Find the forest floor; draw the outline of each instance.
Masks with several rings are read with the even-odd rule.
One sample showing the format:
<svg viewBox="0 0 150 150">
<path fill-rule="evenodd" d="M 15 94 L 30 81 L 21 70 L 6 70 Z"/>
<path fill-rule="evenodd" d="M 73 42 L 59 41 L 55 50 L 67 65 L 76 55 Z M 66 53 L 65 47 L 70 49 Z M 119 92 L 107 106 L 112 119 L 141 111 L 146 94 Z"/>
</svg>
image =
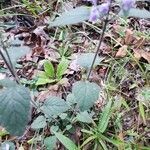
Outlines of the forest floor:
<svg viewBox="0 0 150 150">
<path fill-rule="evenodd" d="M 85 150 L 117 149 L 122 150 L 146 150 L 150 149 L 150 19 L 139 19 L 131 17 L 125 20 L 119 17 L 108 22 L 106 30 L 96 61 L 95 65 L 88 80 L 91 84 L 92 89 L 96 83 L 100 88 L 100 93 L 98 98 L 90 109 L 79 114 L 79 111 L 74 109 L 60 114 L 52 120 L 47 120 L 49 119 L 44 113 L 33 107 L 31 116 L 24 134 L 20 137 L 10 135 L 1 125 L 0 129 L 0 139 L 3 150 L 11 150 L 15 149 L 20 150 L 36 150 L 53 149 L 62 150 L 66 148 L 65 141 L 57 140 L 52 131 L 62 131 L 63 135 L 70 138 L 76 144 L 78 148 Z M 32 100 L 37 105 L 42 103 L 50 97 L 56 97 L 67 101 L 70 97 L 73 89 L 73 85 L 77 82 L 86 80 L 92 62 L 99 42 L 99 36 L 101 35 L 104 21 L 100 20 L 93 24 L 87 21 L 73 25 L 58 27 L 49 27 L 50 21 L 67 9 L 68 10 L 82 5 L 91 6 L 91 3 L 79 0 L 75 0 L 61 1 L 55 0 L 47 2 L 46 0 L 36 1 L 32 1 L 24 0 L 20 2 L 16 0 L 9 3 L 0 2 L 1 6 L 0 15 L 0 26 L 1 42 L 12 41 L 8 50 L 14 50 L 10 57 L 15 64 L 16 75 L 20 83 L 30 89 Z M 8 78 L 13 80 L 13 77 L 9 71 L 4 61 L 0 58 L 0 79 Z M 110 116 L 102 117 L 103 121 L 107 123 L 105 131 L 97 135 L 96 128 L 101 114 Z M 136 7 L 150 11 L 150 1 L 142 1 L 136 3 Z M 84 96 L 94 96 L 89 86 L 84 92 L 81 86 L 78 92 L 82 91 Z M 53 76 L 53 79 L 43 78 L 44 73 L 48 71 L 51 66 L 49 77 Z M 109 107 L 108 102 L 110 99 L 112 101 L 111 108 L 111 113 L 108 112 L 105 106 Z M 113 13 L 119 8 L 114 4 L 112 8 Z M 45 115 L 46 121 L 36 119 L 42 116 Z M 55 72 L 51 73 L 52 69 Z"/>
</svg>

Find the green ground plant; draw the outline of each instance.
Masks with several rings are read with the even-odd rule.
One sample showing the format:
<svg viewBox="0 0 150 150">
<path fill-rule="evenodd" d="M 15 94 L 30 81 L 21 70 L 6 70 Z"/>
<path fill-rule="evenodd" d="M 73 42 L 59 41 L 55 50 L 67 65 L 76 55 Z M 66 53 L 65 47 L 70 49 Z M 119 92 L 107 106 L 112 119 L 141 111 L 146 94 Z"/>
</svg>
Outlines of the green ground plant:
<svg viewBox="0 0 150 150">
<path fill-rule="evenodd" d="M 49 83 L 59 82 L 62 78 L 62 77 L 65 73 L 68 67 L 69 63 L 69 61 L 67 59 L 64 58 L 63 57 L 57 66 L 56 72 L 53 65 L 50 61 L 45 61 L 44 64 L 44 71 L 40 72 L 38 76 L 38 81 L 37 79 L 36 85 L 43 85 Z"/>
</svg>

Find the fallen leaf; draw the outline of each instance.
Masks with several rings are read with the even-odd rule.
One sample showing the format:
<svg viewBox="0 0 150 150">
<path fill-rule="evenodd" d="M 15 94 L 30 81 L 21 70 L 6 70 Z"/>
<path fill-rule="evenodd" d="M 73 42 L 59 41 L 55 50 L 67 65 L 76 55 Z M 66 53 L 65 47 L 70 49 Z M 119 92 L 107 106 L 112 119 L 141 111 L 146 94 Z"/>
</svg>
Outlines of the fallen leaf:
<svg viewBox="0 0 150 150">
<path fill-rule="evenodd" d="M 140 60 L 141 56 L 139 53 L 134 53 L 134 57 L 138 60 Z"/>
<path fill-rule="evenodd" d="M 139 60 L 141 57 L 148 61 L 149 64 L 150 62 L 150 52 L 145 51 L 141 49 L 133 49 L 135 58 L 137 58 Z"/>
<path fill-rule="evenodd" d="M 122 141 L 124 141 L 124 135 L 122 131 L 120 131 L 119 135 L 118 133 L 118 138 Z"/>
<path fill-rule="evenodd" d="M 133 31 L 129 29 L 127 29 L 126 32 L 124 42 L 126 45 L 130 45 L 132 42 L 134 38 L 133 35 Z"/>
<path fill-rule="evenodd" d="M 53 96 L 60 97 L 61 99 L 62 93 L 60 90 L 58 85 L 57 84 L 55 85 L 50 85 L 47 89 L 46 91 L 46 89 L 43 91 L 39 92 L 38 97 L 37 95 L 37 100 L 41 102 L 42 102 L 48 98 L 48 97 Z"/>
<path fill-rule="evenodd" d="M 146 40 L 144 39 L 146 38 L 142 37 L 141 38 L 137 40 L 134 44 L 135 49 L 139 49 L 140 48 L 144 45 Z"/>
<path fill-rule="evenodd" d="M 127 45 L 123 45 L 123 46 L 119 48 L 118 52 L 116 53 L 116 57 L 119 58 L 125 57 L 127 54 L 127 50 L 128 46 Z"/>
</svg>

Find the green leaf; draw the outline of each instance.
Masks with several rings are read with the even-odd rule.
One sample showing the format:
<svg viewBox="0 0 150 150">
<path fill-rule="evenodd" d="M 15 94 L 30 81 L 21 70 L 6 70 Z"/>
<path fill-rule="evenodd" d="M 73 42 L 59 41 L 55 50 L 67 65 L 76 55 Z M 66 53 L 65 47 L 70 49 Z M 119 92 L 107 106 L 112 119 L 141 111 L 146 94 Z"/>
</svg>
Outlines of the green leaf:
<svg viewBox="0 0 150 150">
<path fill-rule="evenodd" d="M 66 119 L 67 115 L 67 113 L 62 113 L 58 116 L 63 120 Z"/>
<path fill-rule="evenodd" d="M 63 74 L 64 74 L 68 67 L 69 63 L 67 59 L 63 58 L 60 62 L 57 67 L 56 77 L 57 79 L 61 79 Z"/>
<path fill-rule="evenodd" d="M 9 55 L 13 65 L 15 66 L 17 59 L 18 59 L 24 56 L 25 55 L 29 52 L 30 48 L 26 46 L 21 46 L 19 47 L 10 47 L 8 50 Z"/>
<path fill-rule="evenodd" d="M 82 67 L 86 68 L 90 68 L 92 64 L 92 62 L 95 56 L 95 53 L 81 53 L 83 54 L 79 54 L 77 57 L 77 63 Z M 94 66 L 99 65 L 99 64 L 104 58 L 97 56 L 96 60 L 95 61 Z"/>
<path fill-rule="evenodd" d="M 124 98 L 122 98 L 122 105 L 129 111 L 130 111 L 130 107 L 129 106 Z"/>
<path fill-rule="evenodd" d="M 94 132 L 89 130 L 83 129 L 81 129 L 81 132 L 92 135 L 94 135 Z"/>
<path fill-rule="evenodd" d="M 41 71 L 39 73 L 38 71 L 38 76 L 39 78 L 43 78 L 48 79 L 49 78 L 46 73 L 47 72 Z"/>
<path fill-rule="evenodd" d="M 105 142 L 103 140 L 99 139 L 99 142 L 102 147 L 103 150 L 108 150 L 107 146 Z"/>
<path fill-rule="evenodd" d="M 31 128 L 34 129 L 39 129 L 43 128 L 47 125 L 46 122 L 46 118 L 43 116 L 38 116 L 33 122 L 31 125 Z"/>
<path fill-rule="evenodd" d="M 10 133 L 8 132 L 4 129 L 1 129 L 0 132 L 0 138 L 2 138 L 4 136 L 8 135 Z"/>
<path fill-rule="evenodd" d="M 36 83 L 37 86 L 42 85 L 49 83 L 52 83 L 56 81 L 55 79 L 43 78 L 38 78 L 37 82 Z"/>
<path fill-rule="evenodd" d="M 113 137 L 107 137 L 102 134 L 100 134 L 100 138 L 110 143 L 111 143 L 117 147 L 123 145 L 121 144 L 125 144 L 123 142 L 117 139 L 118 140 L 111 138 Z M 126 150 L 126 149 L 125 148 L 125 150 Z"/>
<path fill-rule="evenodd" d="M 100 116 L 99 120 L 98 129 L 101 133 L 105 132 L 106 129 L 108 125 L 110 117 L 111 117 L 111 111 L 112 101 L 110 100 L 107 104 L 102 112 L 102 114 Z"/>
<path fill-rule="evenodd" d="M 76 102 L 77 104 L 75 97 L 72 93 L 71 93 L 67 95 L 66 101 L 69 106 L 74 105 Z"/>
<path fill-rule="evenodd" d="M 69 108 L 69 107 L 66 102 L 62 99 L 58 97 L 52 96 L 53 97 L 49 97 L 46 101 L 45 99 L 43 106 L 42 105 L 40 109 L 44 112 L 43 113 L 49 117 L 54 116 L 52 115 L 56 115 L 56 116 L 68 110 Z"/>
<path fill-rule="evenodd" d="M 93 106 L 94 102 L 96 102 L 96 100 L 98 100 L 100 89 L 100 88 L 97 84 L 88 82 L 89 81 L 78 81 L 80 82 L 76 82 L 73 86 L 72 93 L 74 94 L 76 101 L 78 105 L 82 112 L 83 111 L 88 110 L 89 108 Z"/>
<path fill-rule="evenodd" d="M 127 14 L 123 14 L 125 13 L 121 10 L 119 13 L 119 16 L 124 16 L 122 17 L 126 16 L 124 17 L 130 17 L 143 18 L 145 19 L 150 18 L 150 12 L 144 9 L 131 8 L 129 12 Z"/>
<path fill-rule="evenodd" d="M 55 135 L 62 144 L 69 150 L 78 150 L 77 146 L 72 142 L 74 141 L 72 141 L 67 137 L 60 133 L 55 132 Z"/>
<path fill-rule="evenodd" d="M 82 7 L 78 7 L 74 9 L 72 9 L 66 12 L 62 13 L 62 15 L 60 17 L 56 18 L 56 20 L 55 21 L 50 23 L 49 27 L 58 26 L 63 26 L 67 25 L 76 24 L 84 21 L 89 19 L 90 13 L 91 8 L 86 7 L 84 6 L 80 6 Z"/>
<path fill-rule="evenodd" d="M 56 148 L 56 143 L 57 141 L 56 136 L 51 136 L 44 139 L 44 144 L 47 150 L 54 150 L 55 146 Z"/>
<path fill-rule="evenodd" d="M 16 64 L 17 59 L 21 58 L 22 57 L 27 54 L 30 50 L 31 49 L 27 46 L 20 45 L 23 43 L 19 40 L 17 39 L 13 41 L 12 40 L 12 45 L 8 48 L 7 49 L 8 53 L 10 57 L 10 58 L 11 61 L 14 67 Z M 5 52 L 3 52 L 4 55 L 8 62 L 9 62 L 7 56 Z"/>
<path fill-rule="evenodd" d="M 7 78 L 6 78 L 2 80 L 0 80 L 0 85 L 3 87 L 12 87 L 16 86 L 16 82 Z"/>
<path fill-rule="evenodd" d="M 91 117 L 88 113 L 89 112 L 86 111 L 78 113 L 76 117 L 78 121 L 80 121 L 86 123 L 92 123 L 93 121 Z"/>
<path fill-rule="evenodd" d="M 2 143 L 0 149 L 1 150 L 15 150 L 15 146 L 13 142 L 6 141 Z"/>
<path fill-rule="evenodd" d="M 0 23 L 0 27 L 1 27 L 7 30 L 10 29 L 11 29 L 17 26 L 15 23 Z M 2 1 L 3 0 L 1 0 L 1 1 Z"/>
<path fill-rule="evenodd" d="M 58 131 L 59 130 L 59 126 L 55 125 L 52 125 L 50 129 L 51 133 L 53 134 L 53 133 Z"/>
<path fill-rule="evenodd" d="M 81 149 L 83 147 L 90 142 L 96 139 L 97 137 L 94 135 L 93 135 L 89 137 L 85 140 L 84 141 L 82 145 L 81 144 Z"/>
<path fill-rule="evenodd" d="M 150 87 L 145 87 L 140 90 L 139 91 L 137 95 L 137 99 L 141 102 L 147 107 L 150 105 Z"/>
<path fill-rule="evenodd" d="M 142 102 L 139 101 L 139 112 L 143 120 L 144 124 L 146 124 L 145 112 L 144 107 L 142 103 Z"/>
<path fill-rule="evenodd" d="M 25 129 L 29 119 L 30 115 L 30 103 L 31 99 L 30 94 L 28 89 L 23 86 L 17 85 L 15 87 L 11 87 L 1 91 L 0 94 L 0 124 L 6 128 L 10 134 L 17 135 L 19 136 L 22 135 Z"/>
<path fill-rule="evenodd" d="M 46 75 L 50 77 L 50 78 L 54 78 L 55 77 L 55 73 L 53 65 L 50 61 L 45 61 L 44 65 L 44 69 L 46 73 Z"/>
</svg>

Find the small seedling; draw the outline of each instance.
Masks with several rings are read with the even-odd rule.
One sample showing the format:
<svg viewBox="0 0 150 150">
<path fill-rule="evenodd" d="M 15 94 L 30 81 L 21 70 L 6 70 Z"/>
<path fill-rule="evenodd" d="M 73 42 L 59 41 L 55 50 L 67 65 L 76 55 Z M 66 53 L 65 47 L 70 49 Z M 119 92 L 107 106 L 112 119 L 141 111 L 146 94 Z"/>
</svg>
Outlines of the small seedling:
<svg viewBox="0 0 150 150">
<path fill-rule="evenodd" d="M 40 72 L 41 73 L 37 76 L 39 77 L 36 83 L 36 85 L 44 85 L 44 84 L 57 82 L 61 80 L 63 75 L 64 75 L 66 70 L 67 70 L 68 66 L 69 63 L 67 59 L 64 58 L 63 57 L 58 65 L 56 71 L 53 65 L 50 61 L 45 61 L 44 66 L 44 71 Z"/>
</svg>

